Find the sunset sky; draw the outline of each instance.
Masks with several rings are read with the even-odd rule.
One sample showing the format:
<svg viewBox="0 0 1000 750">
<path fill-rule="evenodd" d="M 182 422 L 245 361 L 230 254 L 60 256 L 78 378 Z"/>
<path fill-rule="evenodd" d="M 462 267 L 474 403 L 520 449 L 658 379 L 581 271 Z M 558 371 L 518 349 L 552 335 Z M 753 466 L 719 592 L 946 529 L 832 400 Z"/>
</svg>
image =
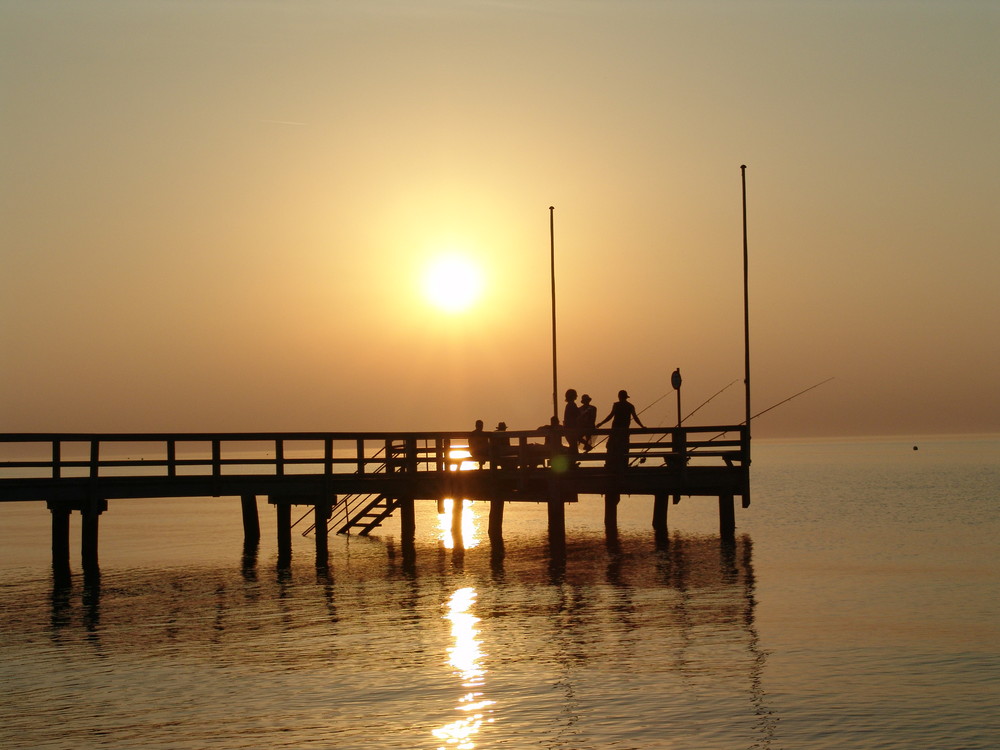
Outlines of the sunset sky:
<svg viewBox="0 0 1000 750">
<path fill-rule="evenodd" d="M 546 422 L 552 409 L 548 206 L 554 206 L 559 386 L 591 394 L 602 418 L 622 387 L 640 410 L 648 426 L 676 420 L 670 373 L 681 368 L 685 412 L 743 375 L 741 163 L 747 165 L 754 412 L 829 378 L 835 379 L 759 418 L 757 437 L 1000 432 L 1000 3 L 995 0 L 757 0 L 516 2 L 137 0 L 133 2 L 0 0 L 0 352 L 0 431 L 469 430 L 476 418 L 527 430 Z M 471 299 L 428 298 L 426 272 L 444 254 L 462 263 Z M 744 415 L 739 382 L 697 413 L 694 423 L 738 423 Z"/>
</svg>

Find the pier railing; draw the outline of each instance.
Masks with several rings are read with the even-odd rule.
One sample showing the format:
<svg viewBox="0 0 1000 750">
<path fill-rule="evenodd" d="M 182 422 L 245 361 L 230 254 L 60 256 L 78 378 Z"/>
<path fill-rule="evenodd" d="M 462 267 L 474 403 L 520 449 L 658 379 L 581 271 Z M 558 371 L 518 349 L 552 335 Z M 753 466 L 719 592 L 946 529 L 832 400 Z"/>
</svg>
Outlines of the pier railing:
<svg viewBox="0 0 1000 750">
<path fill-rule="evenodd" d="M 383 473 L 424 473 L 483 467 L 492 471 L 533 471 L 553 465 L 554 450 L 546 442 L 546 430 L 485 432 L 485 451 L 473 458 L 472 432 L 386 433 L 126 433 L 104 434 L 62 433 L 0 433 L 0 500 L 20 499 L 8 494 L 20 480 L 55 480 L 131 478 L 159 478 L 257 476 L 366 476 Z M 749 443 L 743 426 L 672 427 L 631 429 L 625 456 L 630 467 L 713 465 L 746 466 L 749 462 Z M 598 468 L 608 463 L 607 441 L 610 430 L 595 430 L 592 435 L 593 450 L 567 454 L 578 468 Z"/>
</svg>

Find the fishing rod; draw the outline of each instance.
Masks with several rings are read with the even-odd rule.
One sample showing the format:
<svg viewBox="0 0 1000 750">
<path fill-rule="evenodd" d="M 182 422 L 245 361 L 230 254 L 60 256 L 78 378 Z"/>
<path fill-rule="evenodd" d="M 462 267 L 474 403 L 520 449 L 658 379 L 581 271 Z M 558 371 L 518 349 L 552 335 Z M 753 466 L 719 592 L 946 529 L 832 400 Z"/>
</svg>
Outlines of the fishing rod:
<svg viewBox="0 0 1000 750">
<path fill-rule="evenodd" d="M 734 380 L 714 394 L 708 399 L 703 402 L 697 408 L 681 419 L 681 424 L 692 416 L 716 397 L 733 385 L 738 382 L 738 379 Z"/>
<path fill-rule="evenodd" d="M 690 418 L 702 408 L 733 385 L 738 382 L 738 379 L 732 381 L 707 399 L 680 420 L 680 424 Z M 656 440 L 650 443 L 643 449 L 643 453 L 648 452 L 652 446 L 657 444 L 663 441 L 666 435 L 662 435 Z M 670 393 L 668 392 L 662 396 L 647 407 L 648 408 L 664 398 Z M 645 457 L 639 457 L 638 460 L 641 464 L 645 461 Z M 634 465 L 635 459 L 633 459 L 632 465 Z"/>
<path fill-rule="evenodd" d="M 665 398 L 673 391 L 668 391 L 643 408 L 636 413 L 640 415 Z M 602 436 L 598 441 L 594 443 L 592 447 L 597 447 L 606 440 L 606 436 Z M 707 403 L 707 401 L 697 408 L 699 409 Z M 690 417 L 695 412 L 693 412 L 687 416 Z M 714 398 L 718 393 L 708 399 Z M 737 381 L 733 381 L 734 384 Z M 730 386 L 726 386 L 727 388 Z M 732 383 L 729 384 L 732 385 Z M 687 417 L 684 418 L 687 419 Z"/>
<path fill-rule="evenodd" d="M 775 404 L 752 416 L 751 419 L 755 419 L 760 416 L 783 404 L 820 386 L 836 378 L 834 377 L 830 377 L 795 394 Z M 740 424 L 746 424 L 745 421 Z"/>
<path fill-rule="evenodd" d="M 643 413 L 670 394 L 669 391 L 664 394 L 636 413 L 641 415 Z"/>
<path fill-rule="evenodd" d="M 795 398 L 823 385 L 836 378 L 832 376 L 776 403 L 752 416 L 751 420 L 756 418 L 790 401 Z M 707 440 L 708 443 L 726 434 L 724 431 Z M 740 423 L 741 426 L 746 424 L 746 420 Z"/>
<path fill-rule="evenodd" d="M 756 414 L 752 415 L 751 419 L 755 419 L 760 416 L 792 400 L 797 397 L 806 393 L 836 378 L 830 377 L 778 402 Z M 727 389 L 737 381 L 734 381 L 712 396 L 695 410 L 696 411 Z M 663 441 L 664 435 L 644 449 L 643 452 L 647 452 L 651 446 Z M 711 442 L 725 435 L 724 431 L 707 440 Z M 692 411 L 691 413 L 682 419 L 682 422 L 694 414 Z M 637 460 L 641 463 L 645 461 L 645 457 L 639 457 Z M 746 424 L 745 420 L 740 425 Z M 692 453 L 697 451 L 693 448 Z M 596 442 L 595 447 L 600 444 Z"/>
<path fill-rule="evenodd" d="M 685 416 L 681 421 L 682 423 L 691 417 L 711 401 L 738 381 L 735 379 L 704 401 L 692 411 Z M 668 391 L 637 412 L 637 414 L 642 414 L 668 396 L 673 391 Z M 593 447 L 597 447 L 606 440 L 606 436 L 602 436 L 598 441 L 594 443 Z M 663 440 L 662 436 L 659 440 Z"/>
</svg>

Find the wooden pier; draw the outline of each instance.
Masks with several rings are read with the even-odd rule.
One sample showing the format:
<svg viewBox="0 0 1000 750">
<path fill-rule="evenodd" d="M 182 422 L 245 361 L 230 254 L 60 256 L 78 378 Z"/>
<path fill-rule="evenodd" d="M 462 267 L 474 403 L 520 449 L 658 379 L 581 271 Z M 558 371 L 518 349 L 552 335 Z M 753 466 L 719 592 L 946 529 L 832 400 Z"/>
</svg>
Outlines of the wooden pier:
<svg viewBox="0 0 1000 750">
<path fill-rule="evenodd" d="M 111 500 L 133 498 L 240 497 L 246 544 L 256 545 L 260 537 L 257 498 L 263 496 L 276 508 L 279 565 L 291 561 L 293 506 L 307 506 L 311 512 L 318 561 L 325 560 L 329 532 L 367 534 L 398 512 L 403 545 L 412 545 L 415 534 L 414 501 L 456 498 L 490 502 L 489 539 L 501 543 L 505 502 L 547 502 L 550 539 L 564 539 L 566 505 L 585 495 L 604 496 L 606 529 L 614 533 L 621 496 L 644 495 L 655 497 L 652 526 L 659 533 L 666 533 L 668 506 L 683 496 L 718 498 L 721 537 L 732 537 L 735 530 L 735 497 L 741 497 L 744 509 L 749 506 L 750 437 L 747 428 L 743 425 L 631 429 L 622 453 L 611 455 L 606 450 L 608 430 L 595 430 L 593 451 L 574 453 L 546 444 L 547 431 L 390 433 L 0 434 L 0 502 L 45 501 L 51 514 L 53 570 L 68 572 L 70 515 L 80 512 L 84 571 L 98 566 L 99 519 Z M 454 526 L 460 528 L 461 503 L 455 503 Z"/>
</svg>

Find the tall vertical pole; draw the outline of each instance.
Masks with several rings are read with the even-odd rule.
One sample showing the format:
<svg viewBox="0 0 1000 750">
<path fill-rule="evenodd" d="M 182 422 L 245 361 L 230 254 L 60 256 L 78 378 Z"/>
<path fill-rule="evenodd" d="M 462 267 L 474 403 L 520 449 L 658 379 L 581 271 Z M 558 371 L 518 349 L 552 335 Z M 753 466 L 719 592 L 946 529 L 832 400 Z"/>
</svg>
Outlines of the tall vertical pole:
<svg viewBox="0 0 1000 750">
<path fill-rule="evenodd" d="M 743 285 L 744 307 L 744 335 L 745 357 L 745 422 L 748 445 L 749 444 L 751 425 L 751 413 L 750 353 L 748 279 L 748 254 L 747 221 L 746 178 L 746 165 L 741 165 L 742 193 L 743 219 Z"/>
<path fill-rule="evenodd" d="M 550 268 L 551 290 L 551 318 L 552 340 L 552 365 L 553 387 L 553 416 L 558 419 L 557 353 L 556 336 L 556 293 L 555 270 L 554 229 L 554 206 L 550 206 Z"/>
</svg>

